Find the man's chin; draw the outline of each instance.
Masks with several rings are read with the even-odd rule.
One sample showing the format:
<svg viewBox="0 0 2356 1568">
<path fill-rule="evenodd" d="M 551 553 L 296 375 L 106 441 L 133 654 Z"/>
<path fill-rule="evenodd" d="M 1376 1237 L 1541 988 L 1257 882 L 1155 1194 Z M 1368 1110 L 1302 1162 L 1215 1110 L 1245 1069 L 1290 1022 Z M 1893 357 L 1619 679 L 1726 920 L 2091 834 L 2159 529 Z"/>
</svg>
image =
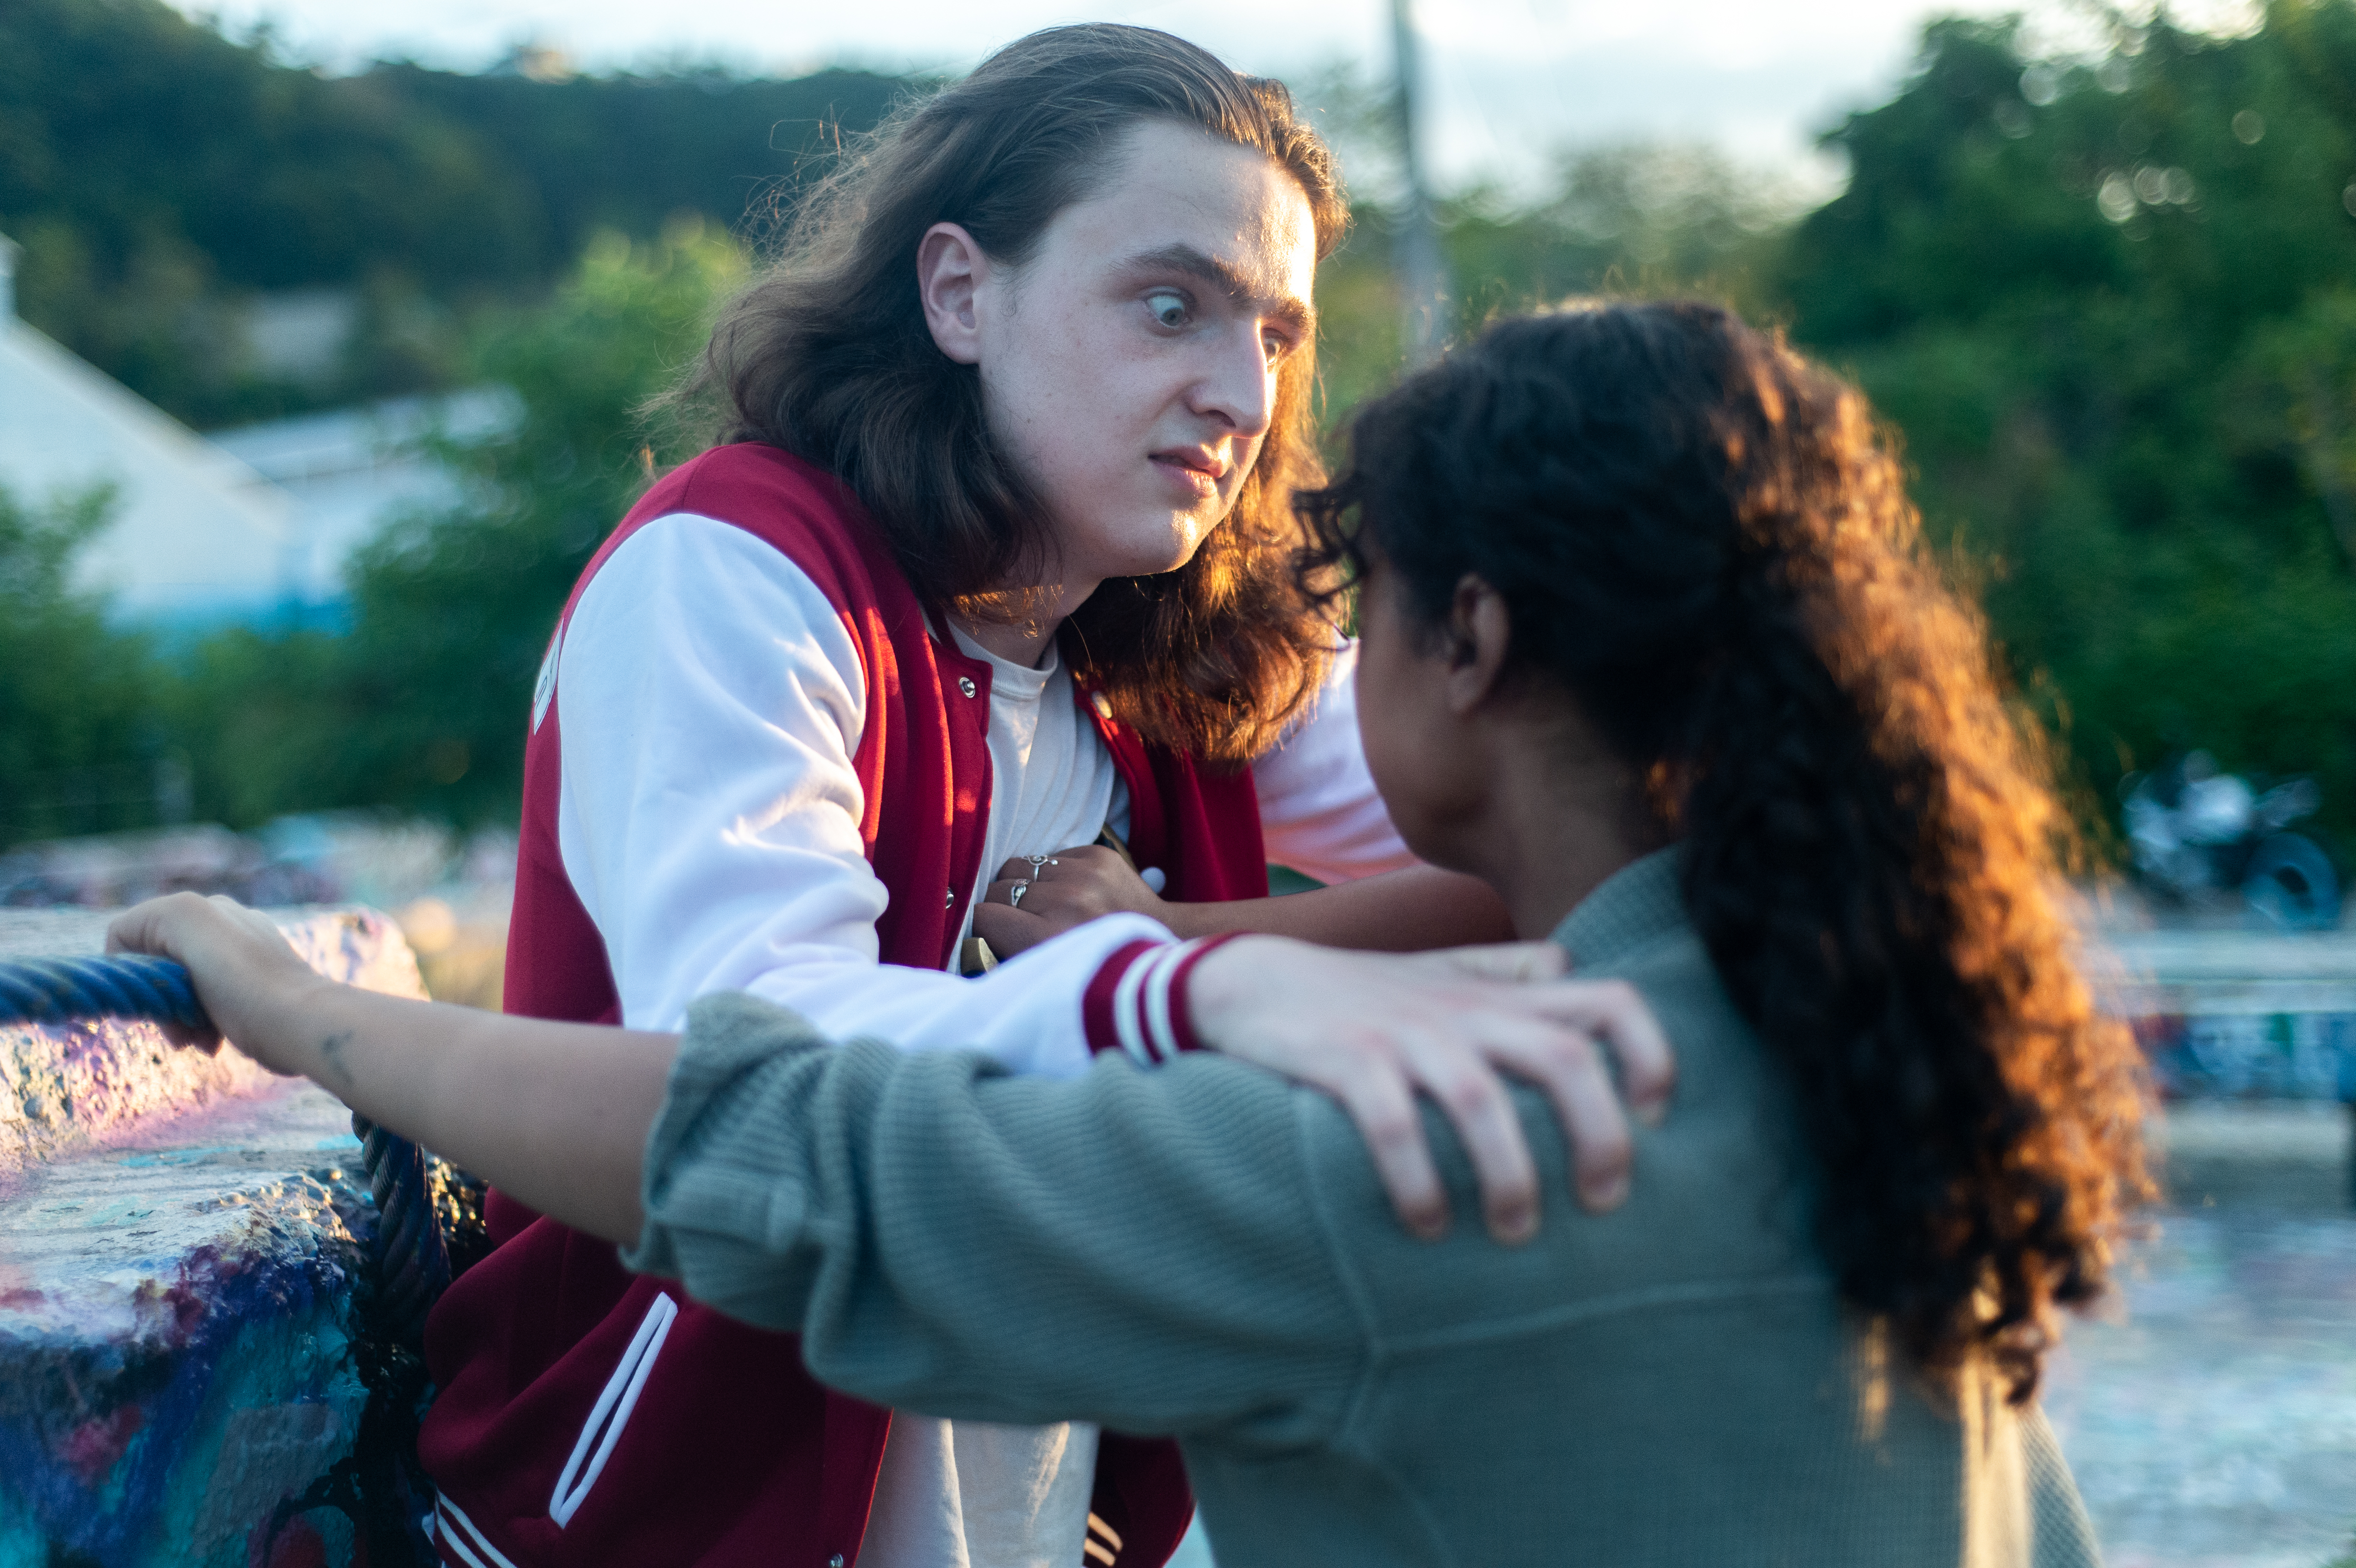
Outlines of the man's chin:
<svg viewBox="0 0 2356 1568">
<path fill-rule="evenodd" d="M 1147 576 L 1165 574 L 1186 566 L 1218 519 L 1205 520 L 1190 516 L 1169 518 L 1170 527 L 1157 538 L 1137 537 L 1135 549 L 1128 553 L 1127 569 L 1119 574 L 1125 576 Z"/>
</svg>

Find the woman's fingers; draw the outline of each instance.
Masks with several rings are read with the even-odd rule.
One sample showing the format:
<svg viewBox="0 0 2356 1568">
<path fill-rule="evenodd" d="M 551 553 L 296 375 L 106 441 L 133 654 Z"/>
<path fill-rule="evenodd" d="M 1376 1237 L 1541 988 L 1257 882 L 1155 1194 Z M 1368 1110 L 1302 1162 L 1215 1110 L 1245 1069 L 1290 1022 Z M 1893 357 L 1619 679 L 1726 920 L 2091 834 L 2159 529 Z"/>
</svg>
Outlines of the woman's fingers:
<svg viewBox="0 0 2356 1568">
<path fill-rule="evenodd" d="M 104 947 L 108 954 L 132 953 L 167 957 L 178 957 L 170 945 L 165 908 L 177 899 L 194 899 L 198 895 L 184 893 L 145 901 L 115 917 L 107 927 Z M 218 1027 L 194 1028 L 176 1022 L 159 1021 L 158 1027 L 168 1041 L 176 1047 L 199 1050 L 208 1054 L 217 1054 L 223 1041 Z"/>
<path fill-rule="evenodd" d="M 316 978 L 270 918 L 220 894 L 208 898 L 185 891 L 148 901 L 117 916 L 108 928 L 106 945 L 109 952 L 137 952 L 173 958 L 187 967 L 218 1034 L 177 1030 L 173 1038 L 211 1049 L 223 1034 L 251 1051 L 252 1010 L 292 987 Z"/>
</svg>

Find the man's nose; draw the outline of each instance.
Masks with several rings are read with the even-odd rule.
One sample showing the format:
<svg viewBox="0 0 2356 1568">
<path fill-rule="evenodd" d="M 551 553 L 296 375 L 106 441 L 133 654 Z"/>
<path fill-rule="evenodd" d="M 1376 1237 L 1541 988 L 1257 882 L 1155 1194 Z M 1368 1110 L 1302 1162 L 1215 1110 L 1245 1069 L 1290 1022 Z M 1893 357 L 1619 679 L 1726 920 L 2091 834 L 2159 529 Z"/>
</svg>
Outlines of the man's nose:
<svg viewBox="0 0 2356 1568">
<path fill-rule="evenodd" d="M 1215 356 L 1195 392 L 1195 411 L 1220 415 L 1237 435 L 1254 440 L 1265 433 L 1272 420 L 1277 387 L 1277 375 L 1269 363 L 1258 326 L 1254 324 L 1221 336 Z"/>
</svg>

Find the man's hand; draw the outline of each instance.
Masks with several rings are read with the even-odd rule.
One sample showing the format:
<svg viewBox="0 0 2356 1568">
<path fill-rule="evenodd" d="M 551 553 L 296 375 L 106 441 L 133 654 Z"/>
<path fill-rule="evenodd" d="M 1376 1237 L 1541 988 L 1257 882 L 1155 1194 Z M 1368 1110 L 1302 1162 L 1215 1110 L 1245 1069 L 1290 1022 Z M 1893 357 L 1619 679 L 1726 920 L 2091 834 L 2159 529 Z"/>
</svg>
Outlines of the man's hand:
<svg viewBox="0 0 2356 1568">
<path fill-rule="evenodd" d="M 974 913 L 974 933 L 987 942 L 1001 959 L 1012 956 L 1063 932 L 1110 912 L 1138 912 L 1169 924 L 1175 907 L 1158 897 L 1124 857 L 1098 844 L 1060 850 L 1035 862 L 1027 856 L 1005 861 Z"/>
<path fill-rule="evenodd" d="M 1621 982 L 1563 979 L 1569 957 L 1551 942 L 1460 949 L 1409 957 L 1350 954 L 1278 938 L 1247 936 L 1206 954 L 1191 975 L 1187 997 L 1196 1034 L 1215 1048 L 1329 1093 L 1344 1105 L 1362 1132 L 1403 1222 L 1419 1236 L 1437 1237 L 1449 1224 L 1447 1202 L 1413 1101 L 1429 1093 L 1459 1131 L 1480 1181 L 1489 1230 L 1502 1242 L 1521 1242 L 1536 1232 L 1539 1202 L 1536 1169 L 1500 1072 L 1541 1086 L 1552 1101 L 1572 1150 L 1574 1181 L 1581 1203 L 1598 1212 L 1617 1206 L 1628 1191 L 1633 1142 L 1599 1041 L 1616 1058 L 1631 1110 L 1649 1125 L 1664 1115 L 1675 1083 L 1675 1059 L 1652 1014 L 1633 988 Z"/>
</svg>

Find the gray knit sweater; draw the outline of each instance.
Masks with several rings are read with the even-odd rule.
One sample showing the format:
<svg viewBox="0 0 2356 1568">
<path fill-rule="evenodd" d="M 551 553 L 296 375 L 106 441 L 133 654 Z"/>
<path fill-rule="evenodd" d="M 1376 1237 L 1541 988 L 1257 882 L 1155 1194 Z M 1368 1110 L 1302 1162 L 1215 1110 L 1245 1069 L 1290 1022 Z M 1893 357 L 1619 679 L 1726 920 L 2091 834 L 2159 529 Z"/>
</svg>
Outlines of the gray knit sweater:
<svg viewBox="0 0 2356 1568">
<path fill-rule="evenodd" d="M 752 1324 L 800 1332 L 815 1375 L 865 1400 L 958 1418 L 1033 1424 L 1072 1418 L 1180 1440 L 1222 1566 L 1626 1564 L 2074 1568 L 2098 1560 L 2083 1509 L 2044 1421 L 1967 1392 L 1968 1422 L 1918 1393 L 1901 1366 L 1880 1383 L 1804 1237 L 1805 1174 L 1784 1093 L 1716 979 L 1679 901 L 1667 852 L 1625 869 L 1579 906 L 1558 933 L 1587 976 L 1623 976 L 1644 994 L 1679 1052 L 1679 1097 L 1664 1127 L 1640 1135 L 1632 1198 L 1610 1216 L 1584 1215 L 1569 1199 L 1562 1141 L 1542 1098 L 1523 1092 L 1519 1109 L 1551 1195 L 1538 1238 L 1512 1250 L 1484 1238 L 1468 1164 L 1441 1120 L 1426 1115 L 1460 1218 L 1448 1240 L 1420 1243 L 1398 1226 L 1354 1126 L 1329 1098 L 1211 1054 L 1146 1072 L 1109 1057 L 1076 1083 L 1014 1079 L 971 1054 L 906 1055 L 873 1041 L 833 1050 L 796 1016 L 740 995 L 699 1002 L 648 1149 L 645 1232 L 626 1261 Z"/>
</svg>

